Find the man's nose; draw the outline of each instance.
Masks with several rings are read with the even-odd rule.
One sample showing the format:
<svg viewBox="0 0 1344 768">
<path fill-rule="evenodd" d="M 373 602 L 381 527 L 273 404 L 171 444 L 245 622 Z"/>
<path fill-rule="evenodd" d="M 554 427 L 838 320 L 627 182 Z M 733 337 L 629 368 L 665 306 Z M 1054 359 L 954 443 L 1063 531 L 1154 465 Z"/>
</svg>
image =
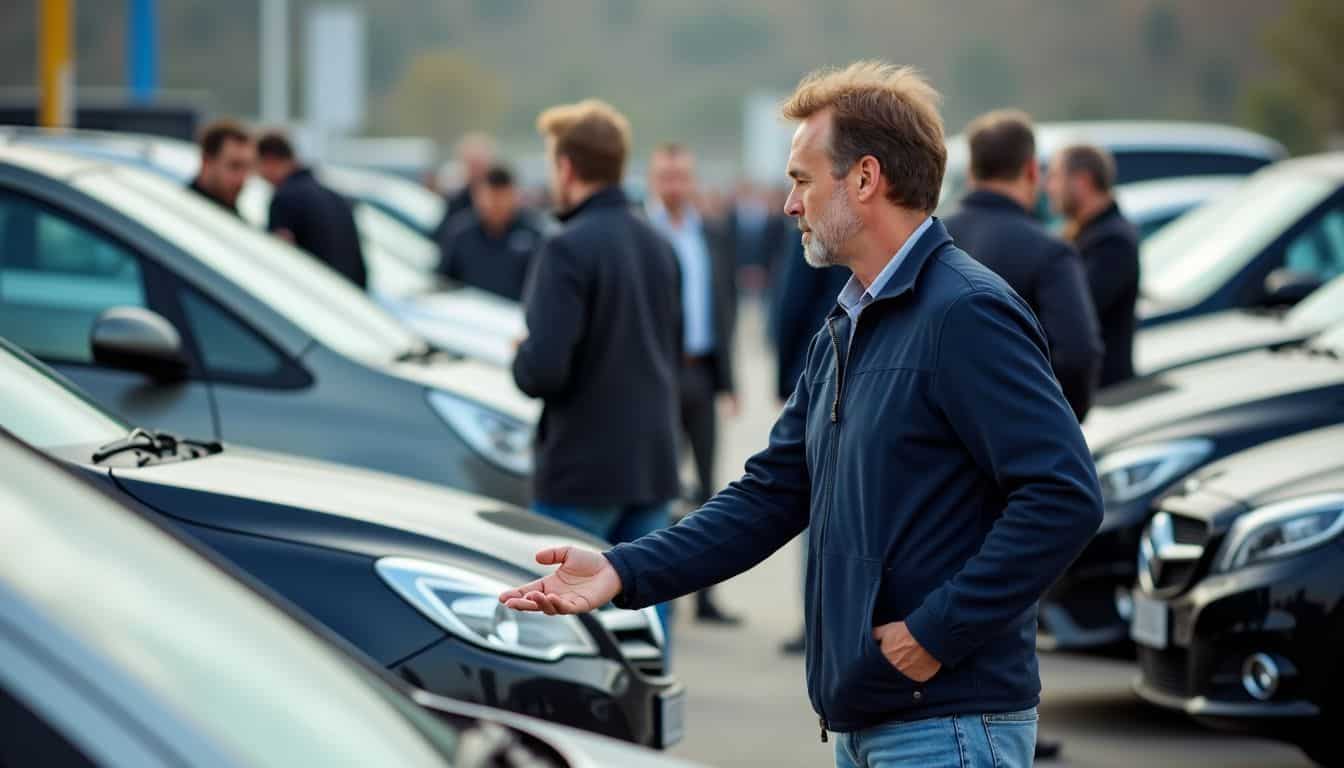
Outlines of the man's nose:
<svg viewBox="0 0 1344 768">
<path fill-rule="evenodd" d="M 791 192 L 785 203 L 784 210 L 785 214 L 791 217 L 800 217 L 803 213 L 801 201 L 794 193 Z"/>
</svg>

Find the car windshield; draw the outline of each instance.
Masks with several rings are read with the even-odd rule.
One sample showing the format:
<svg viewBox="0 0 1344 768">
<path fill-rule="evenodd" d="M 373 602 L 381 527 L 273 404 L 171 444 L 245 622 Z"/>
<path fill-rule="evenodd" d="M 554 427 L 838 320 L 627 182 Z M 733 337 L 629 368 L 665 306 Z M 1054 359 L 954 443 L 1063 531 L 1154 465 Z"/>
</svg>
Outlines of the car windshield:
<svg viewBox="0 0 1344 768">
<path fill-rule="evenodd" d="M 385 174 L 366 172 L 354 169 L 338 167 L 325 167 L 321 171 L 322 177 L 347 194 L 364 199 L 376 206 L 388 209 L 403 217 L 422 233 L 434 232 L 444 215 L 446 204 L 441 196 L 413 182 Z"/>
<path fill-rule="evenodd" d="M 251 227 L 175 183 L 153 173 L 119 166 L 79 175 L 73 182 L 76 186 L 144 224 L 259 299 L 331 349 L 358 360 L 379 364 L 425 346 L 422 340 L 406 330 L 348 281 L 296 248 Z"/>
<path fill-rule="evenodd" d="M 146 521 L 7 442 L 0 444 L 0 503 L 6 555 L 0 559 L 0 581 L 89 648 L 142 685 L 244 764 L 259 766 L 445 766 L 456 734 L 445 725 L 411 720 L 392 700 L 399 694 L 261 597 Z"/>
<path fill-rule="evenodd" d="M 1285 172 L 1270 172 L 1252 177 L 1243 185 L 1227 194 L 1182 216 L 1143 242 L 1141 255 L 1142 295 L 1160 305 L 1179 307 L 1196 303 L 1214 292 L 1292 225 L 1334 191 L 1336 183 L 1325 178 Z"/>
<path fill-rule="evenodd" d="M 0 343 L 0 426 L 28 444 L 46 450 L 67 446 L 102 445 L 125 436 L 130 427 L 111 416 L 45 369 L 35 366 Z"/>
<path fill-rule="evenodd" d="M 1344 322 L 1344 276 L 1340 276 L 1314 291 L 1287 313 L 1284 320 L 1291 329 L 1313 330 Z"/>
</svg>

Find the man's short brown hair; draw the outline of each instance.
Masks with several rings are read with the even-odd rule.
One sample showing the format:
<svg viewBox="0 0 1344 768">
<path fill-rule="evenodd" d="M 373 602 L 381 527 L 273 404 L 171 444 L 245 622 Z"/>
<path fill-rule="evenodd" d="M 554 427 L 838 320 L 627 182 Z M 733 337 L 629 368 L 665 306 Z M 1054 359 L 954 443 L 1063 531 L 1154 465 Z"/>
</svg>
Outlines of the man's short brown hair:
<svg viewBox="0 0 1344 768">
<path fill-rule="evenodd" d="M 243 125 L 237 121 L 229 119 L 220 119 L 212 122 L 203 127 L 199 134 L 199 144 L 205 156 L 213 158 L 217 156 L 225 144 L 229 142 L 251 142 L 251 135 Z"/>
<path fill-rule="evenodd" d="M 843 69 L 820 70 L 806 76 L 782 108 L 783 117 L 797 122 L 829 108 L 833 114 L 831 155 L 835 177 L 840 178 L 865 155 L 875 157 L 888 184 L 887 198 L 896 205 L 922 211 L 932 211 L 937 205 L 946 163 L 943 124 L 938 111 L 939 93 L 914 69 L 871 60 L 856 62 Z"/>
<path fill-rule="evenodd" d="M 1063 166 L 1062 170 L 1069 174 L 1081 173 L 1087 176 L 1098 191 L 1105 193 L 1110 192 L 1115 183 L 1116 171 L 1114 158 L 1108 150 L 1094 145 L 1082 144 L 1075 144 L 1062 149 L 1057 157 Z"/>
<path fill-rule="evenodd" d="M 1036 147 L 1031 117 L 1020 110 L 1006 109 L 992 111 L 977 118 L 969 124 L 967 131 L 970 154 L 970 175 L 972 179 L 984 181 L 998 180 L 1013 181 L 1020 177 L 1027 162 L 1036 162 Z"/>
<path fill-rule="evenodd" d="M 591 183 L 616 184 L 621 181 L 631 142 L 631 131 L 629 122 L 617 109 L 602 101 L 590 99 L 576 103 L 553 107 L 542 112 L 537 122 L 539 133 L 554 138 L 557 156 L 567 156 L 580 180 Z"/>
</svg>

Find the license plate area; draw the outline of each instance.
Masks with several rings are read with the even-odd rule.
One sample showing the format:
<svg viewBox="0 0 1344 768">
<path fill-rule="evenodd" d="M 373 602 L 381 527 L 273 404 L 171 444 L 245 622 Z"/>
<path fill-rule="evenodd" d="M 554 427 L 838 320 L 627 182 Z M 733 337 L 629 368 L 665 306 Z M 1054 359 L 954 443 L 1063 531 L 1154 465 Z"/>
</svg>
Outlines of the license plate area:
<svg viewBox="0 0 1344 768">
<path fill-rule="evenodd" d="M 1167 604 L 1152 599 L 1136 590 L 1133 594 L 1133 616 L 1130 629 L 1130 636 L 1137 643 L 1158 650 L 1165 650 L 1169 643 L 1170 610 Z"/>
<path fill-rule="evenodd" d="M 683 739 L 685 726 L 685 706 L 686 694 L 683 689 L 675 692 L 659 694 L 657 701 L 658 721 L 658 743 L 660 747 L 665 749 L 674 745 Z"/>
</svg>

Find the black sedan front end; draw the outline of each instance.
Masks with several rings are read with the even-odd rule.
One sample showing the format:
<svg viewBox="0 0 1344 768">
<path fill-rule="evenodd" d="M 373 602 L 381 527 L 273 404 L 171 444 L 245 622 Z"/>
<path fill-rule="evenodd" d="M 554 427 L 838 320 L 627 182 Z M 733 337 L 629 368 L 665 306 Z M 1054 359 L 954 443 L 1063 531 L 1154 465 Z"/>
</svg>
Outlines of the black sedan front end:
<svg viewBox="0 0 1344 768">
<path fill-rule="evenodd" d="M 1183 711 L 1211 724 L 1298 743 L 1324 765 L 1344 762 L 1343 743 L 1330 730 L 1344 723 L 1344 540 L 1344 429 L 1333 428 L 1270 444 L 1209 468 L 1207 484 L 1196 482 L 1190 491 L 1167 497 L 1145 530 L 1136 564 L 1140 582 L 1134 593 L 1131 634 L 1137 645 L 1140 674 L 1135 686 L 1140 696 L 1158 706 Z M 1220 478 L 1222 472 L 1255 472 L 1258 477 L 1277 462 L 1247 461 L 1274 452 L 1324 451 L 1338 467 L 1322 471 L 1322 456 L 1303 455 L 1300 462 L 1307 472 L 1290 472 L 1272 492 L 1245 499 L 1235 486 L 1247 484 L 1246 478 Z"/>
</svg>

